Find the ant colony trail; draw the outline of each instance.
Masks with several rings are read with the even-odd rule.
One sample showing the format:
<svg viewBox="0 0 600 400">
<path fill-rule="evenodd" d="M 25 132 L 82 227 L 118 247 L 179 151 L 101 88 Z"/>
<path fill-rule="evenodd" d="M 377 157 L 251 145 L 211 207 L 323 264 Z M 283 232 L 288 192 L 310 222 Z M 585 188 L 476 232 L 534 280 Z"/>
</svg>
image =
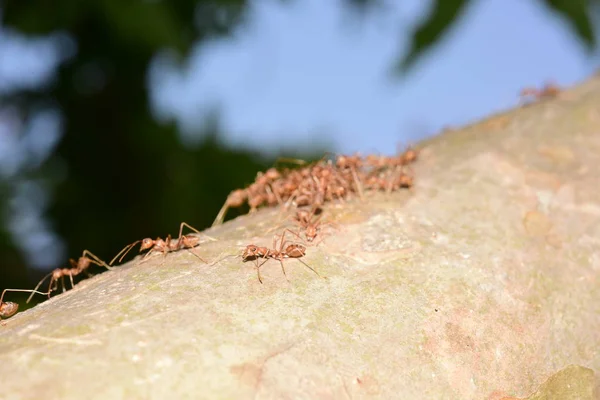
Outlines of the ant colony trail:
<svg viewBox="0 0 600 400">
<path fill-rule="evenodd" d="M 299 168 L 278 170 L 273 168 L 258 173 L 255 182 L 243 189 L 236 189 L 230 193 L 214 221 L 213 226 L 222 224 L 229 208 L 242 206 L 247 203 L 251 213 L 262 207 L 278 207 L 284 212 L 292 207 L 296 210 L 290 219 L 298 230 L 286 228 L 279 234 L 274 235 L 272 249 L 251 244 L 244 247 L 241 257 L 241 262 L 254 261 L 259 283 L 264 283 L 259 270 L 269 260 L 277 260 L 287 280 L 284 260 L 296 259 L 320 277 L 316 270 L 301 259 L 305 256 L 308 246 L 318 246 L 324 238 L 322 231 L 325 227 L 337 225 L 332 221 L 323 221 L 324 209 L 328 202 L 344 202 L 354 197 L 364 199 L 365 192 L 372 191 L 392 192 L 401 189 L 409 189 L 413 186 L 414 176 L 410 165 L 418 159 L 418 150 L 409 148 L 395 156 L 371 155 L 362 158 L 359 154 L 349 155 L 339 155 L 329 159 L 325 157 L 314 163 L 301 162 Z M 17 289 L 8 289 L 4 292 L 18 291 L 31 292 L 28 303 L 36 293 L 49 297 L 61 287 L 63 292 L 67 291 L 66 277 L 72 289 L 75 285 L 75 278 L 85 273 L 89 276 L 88 268 L 93 265 L 113 270 L 117 261 L 121 263 L 133 248 L 139 244 L 139 253 L 144 253 L 136 265 L 149 259 L 152 254 L 158 253 L 166 257 L 171 253 L 183 250 L 188 251 L 205 264 L 209 263 L 196 249 L 200 247 L 202 237 L 212 242 L 217 240 L 205 234 L 185 222 L 181 222 L 178 237 L 173 239 L 170 234 L 165 238 L 144 238 L 127 245 L 107 263 L 88 250 L 84 250 L 78 260 L 69 259 L 70 267 L 56 268 L 42 279 L 33 290 Z M 18 303 L 3 301 L 0 305 L 0 318 L 8 318 L 17 313 Z M 193 234 L 183 234 L 184 227 L 190 230 Z M 292 237 L 306 244 L 290 242 Z M 224 258 L 211 262 L 212 266 Z M 274 226 L 268 232 L 279 229 Z M 48 282 L 44 289 L 44 282 Z"/>
<path fill-rule="evenodd" d="M 414 182 L 414 173 L 410 165 L 417 161 L 419 151 L 410 147 L 394 156 L 370 155 L 337 155 L 328 159 L 326 155 L 320 160 L 311 164 L 298 160 L 299 168 L 278 170 L 274 168 L 258 173 L 255 181 L 246 188 L 233 190 L 227 197 L 213 223 L 213 227 L 222 224 L 229 208 L 236 208 L 248 204 L 251 214 L 261 207 L 278 207 L 283 211 L 294 208 L 295 212 L 290 221 L 297 226 L 298 232 L 287 228 L 279 235 L 273 236 L 273 249 L 247 244 L 241 256 L 242 261 L 255 261 L 258 279 L 262 283 L 260 268 L 269 259 L 278 260 L 285 275 L 284 259 L 295 258 L 319 275 L 317 271 L 300 259 L 306 254 L 306 246 L 284 240 L 286 233 L 308 245 L 317 246 L 324 238 L 321 230 L 328 225 L 336 227 L 335 221 L 322 221 L 326 204 L 330 202 L 344 202 L 354 197 L 364 200 L 365 191 L 390 193 L 402 189 L 412 189 Z M 124 247 L 108 264 L 88 250 L 84 250 L 78 260 L 69 259 L 70 267 L 56 268 L 42 279 L 33 290 L 19 289 L 5 289 L 0 300 L 0 320 L 15 315 L 18 310 L 18 303 L 2 301 L 6 292 L 30 292 L 29 302 L 36 293 L 51 297 L 53 292 L 58 291 L 59 281 L 63 292 L 67 290 L 64 279 L 68 277 L 72 289 L 75 285 L 74 278 L 84 273 L 90 276 L 88 269 L 92 264 L 112 270 L 116 261 L 121 262 L 136 245 L 140 244 L 139 253 L 146 252 L 137 263 L 147 261 L 153 253 L 162 253 L 164 258 L 170 253 L 186 250 L 204 263 L 209 262 L 194 250 L 200 246 L 202 237 L 213 242 L 217 240 L 205 234 L 185 222 L 181 222 L 178 237 L 173 239 L 170 234 L 164 239 L 159 237 L 138 240 Z M 561 94 L 561 90 L 556 84 L 549 82 L 540 89 L 531 87 L 525 88 L 520 92 L 521 101 L 526 104 L 554 98 Z M 191 230 L 193 234 L 183 234 L 184 227 Z M 39 290 L 49 278 L 45 292 Z M 279 228 L 273 227 L 267 233 Z M 223 259 L 211 263 L 217 263 Z"/>
</svg>

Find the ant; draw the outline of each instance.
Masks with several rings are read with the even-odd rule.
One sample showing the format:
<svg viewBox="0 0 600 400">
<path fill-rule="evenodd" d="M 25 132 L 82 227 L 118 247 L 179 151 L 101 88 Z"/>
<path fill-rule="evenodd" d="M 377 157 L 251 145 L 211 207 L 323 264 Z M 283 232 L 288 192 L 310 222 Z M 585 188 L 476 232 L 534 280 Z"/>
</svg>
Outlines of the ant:
<svg viewBox="0 0 600 400">
<path fill-rule="evenodd" d="M 554 83 L 550 82 L 544 85 L 541 90 L 534 87 L 527 87 L 521 90 L 520 95 L 521 99 L 528 99 L 541 100 L 553 98 L 557 96 L 561 91 L 560 87 Z"/>
<path fill-rule="evenodd" d="M 202 233 L 183 221 L 180 226 L 179 236 L 176 240 L 171 238 L 170 233 L 165 240 L 159 237 L 154 240 L 150 238 L 146 238 L 141 240 L 136 241 L 128 245 L 124 248 L 111 260 L 110 264 L 111 266 L 120 255 L 119 262 L 126 256 L 129 251 L 139 243 L 141 243 L 139 252 L 141 252 L 150 249 L 150 251 L 143 256 L 143 259 L 147 257 L 154 252 L 162 252 L 166 257 L 167 253 L 177 251 L 183 249 L 187 249 L 195 256 L 205 263 L 208 262 L 194 252 L 189 250 L 199 245 L 200 238 L 187 235 L 182 235 L 183 228 L 185 227 L 207 237 L 211 240 L 215 241 L 216 239 Z"/>
<path fill-rule="evenodd" d="M 331 221 L 324 223 L 321 222 L 322 214 L 322 209 L 319 207 L 313 207 L 312 211 L 304 210 L 297 210 L 295 215 L 293 219 L 300 227 L 304 229 L 304 234 L 307 242 L 313 242 L 317 236 L 321 228 L 326 225 L 335 224 Z M 287 230 L 301 239 L 300 235 L 290 230 Z"/>
<path fill-rule="evenodd" d="M 36 290 L 16 289 L 5 289 L 0 297 L 0 322 L 4 318 L 9 318 L 17 313 L 19 306 L 16 302 L 4 302 L 3 299 L 6 292 L 32 292 L 32 295 L 36 293 L 39 294 L 46 295 L 47 293 L 40 292 Z"/>
<path fill-rule="evenodd" d="M 72 268 L 57 268 L 41 279 L 32 292 L 27 301 L 28 304 L 29 302 L 37 290 L 48 277 L 51 277 L 48 288 L 48 292 L 46 294 L 50 297 L 51 292 L 58 289 L 57 284 L 59 279 L 61 280 L 63 288 L 63 293 L 65 290 L 64 279 L 65 275 L 69 277 L 71 283 L 71 287 L 74 287 L 73 277 L 87 271 L 91 264 L 93 264 L 104 267 L 110 270 L 114 268 L 107 264 L 88 250 L 84 250 L 81 257 L 76 261 L 73 259 L 69 259 L 69 262 Z"/>
<path fill-rule="evenodd" d="M 305 256 L 306 250 L 304 246 L 297 244 L 290 244 L 284 247 L 287 242 L 284 239 L 286 231 L 292 232 L 287 230 L 282 234 L 278 250 L 276 246 L 278 238 L 276 234 L 273 238 L 273 249 L 258 246 L 251 244 L 246 246 L 242 253 L 242 262 L 255 261 L 258 279 L 261 284 L 263 283 L 260 273 L 260 267 L 270 259 L 274 259 L 279 261 L 284 275 L 289 282 L 284 266 L 283 261 L 284 259 L 293 258 L 298 260 L 320 277 L 322 278 L 320 274 L 313 268 L 300 259 L 301 257 Z M 262 263 L 258 263 L 259 258 L 265 259 Z"/>
<path fill-rule="evenodd" d="M 259 172 L 254 183 L 249 186 L 245 189 L 238 189 L 231 192 L 220 210 L 212 225 L 213 226 L 219 225 L 223 223 L 226 213 L 230 207 L 240 207 L 247 201 L 253 213 L 261 205 L 266 202 L 271 206 L 283 203 L 277 190 L 273 190 L 273 184 L 280 180 L 281 175 L 276 168 L 270 168 L 265 173 Z"/>
<path fill-rule="evenodd" d="M 225 202 L 219 212 L 212 225 L 213 226 L 222 224 L 225 217 L 225 215 L 230 207 L 240 207 L 247 201 L 248 197 L 248 191 L 245 189 L 236 189 L 229 194 Z"/>
</svg>

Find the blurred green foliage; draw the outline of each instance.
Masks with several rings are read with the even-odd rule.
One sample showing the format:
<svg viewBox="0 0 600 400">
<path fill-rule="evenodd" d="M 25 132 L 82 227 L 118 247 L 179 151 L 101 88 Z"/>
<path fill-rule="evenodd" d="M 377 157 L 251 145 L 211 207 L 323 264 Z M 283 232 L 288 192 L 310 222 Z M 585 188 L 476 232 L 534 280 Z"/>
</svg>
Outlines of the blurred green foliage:
<svg viewBox="0 0 600 400">
<path fill-rule="evenodd" d="M 34 0 L 20 1 L 11 0 L 0 3 L 3 27 L 28 35 L 45 35 L 64 32 L 74 39 L 75 53 L 59 65 L 55 78 L 47 85 L 5 93 L 0 99 L 0 107 L 16 107 L 25 122 L 34 110 L 56 105 L 64 118 L 63 136 L 52 155 L 41 164 L 22 169 L 17 175 L 0 181 L 0 207 L 5 211 L 18 183 L 31 179 L 41 182 L 52 197 L 47 216 L 66 243 L 69 257 L 77 258 L 83 249 L 88 249 L 107 261 L 127 243 L 143 237 L 175 234 L 180 222 L 185 221 L 200 229 L 209 226 L 230 191 L 247 185 L 253 180 L 257 171 L 266 169 L 274 163 L 248 151 L 225 148 L 219 144 L 220 127 L 217 119 L 209 119 L 204 128 L 204 140 L 195 146 L 184 146 L 178 138 L 175 125 L 158 123 L 150 114 L 147 75 L 149 63 L 159 50 L 173 49 L 183 62 L 192 47 L 243 28 L 253 2 L 249 0 L 174 0 L 164 1 L 118 0 Z M 415 26 L 409 51 L 398 60 L 398 71 L 406 71 L 457 22 L 474 0 L 434 0 L 429 14 Z M 0 218 L 0 289 L 7 287 L 28 288 L 42 276 L 26 270 L 23 258 L 7 229 L 7 220 L 4 212 Z M 598 0 L 537 0 L 564 17 L 578 36 L 591 48 L 596 44 L 591 15 Z M 386 4 L 385 0 L 341 0 L 344 5 L 359 16 Z M 315 149 L 314 155 L 286 154 L 293 157 L 317 158 L 327 149 Z"/>
</svg>

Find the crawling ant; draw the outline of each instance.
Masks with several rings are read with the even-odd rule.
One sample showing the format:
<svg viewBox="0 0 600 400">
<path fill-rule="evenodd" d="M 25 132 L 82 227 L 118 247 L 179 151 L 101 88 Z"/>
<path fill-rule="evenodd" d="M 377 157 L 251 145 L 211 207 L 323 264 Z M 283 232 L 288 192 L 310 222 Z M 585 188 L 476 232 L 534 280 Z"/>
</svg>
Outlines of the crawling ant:
<svg viewBox="0 0 600 400">
<path fill-rule="evenodd" d="M 265 202 L 271 206 L 283 203 L 279 191 L 273 188 L 273 184 L 281 178 L 281 175 L 276 168 L 270 168 L 265 173 L 259 172 L 254 182 L 248 188 L 235 190 L 230 193 L 213 222 L 212 227 L 223 223 L 226 214 L 229 208 L 242 206 L 246 201 L 249 205 L 252 213 Z"/>
<path fill-rule="evenodd" d="M 248 198 L 248 191 L 245 189 L 238 189 L 231 192 L 228 196 L 225 202 L 219 212 L 212 225 L 213 226 L 222 224 L 226 213 L 230 207 L 240 207 L 245 203 Z"/>
<path fill-rule="evenodd" d="M 270 259 L 278 260 L 281 266 L 284 275 L 289 282 L 284 266 L 283 261 L 284 259 L 293 258 L 298 260 L 320 277 L 322 276 L 313 268 L 300 259 L 301 257 L 305 256 L 306 250 L 304 246 L 297 244 L 290 244 L 284 247 L 287 241 L 284 241 L 285 234 L 285 230 L 279 243 L 279 248 L 276 248 L 277 242 L 277 234 L 273 238 L 273 249 L 258 246 L 251 244 L 246 246 L 242 253 L 242 262 L 255 261 L 258 279 L 261 284 L 263 283 L 260 273 L 260 267 Z M 261 264 L 257 263 L 259 258 L 263 258 L 264 260 Z"/>
<path fill-rule="evenodd" d="M 540 100 L 548 99 L 556 97 L 561 91 L 560 87 L 554 83 L 550 82 L 544 85 L 541 90 L 534 87 L 527 87 L 521 90 L 520 95 L 521 99 L 525 100 L 529 99 Z"/>
<path fill-rule="evenodd" d="M 296 214 L 294 217 L 294 221 L 300 225 L 305 231 L 305 237 L 308 242 L 312 242 L 316 238 L 318 229 L 320 224 L 320 219 L 322 215 L 319 211 L 317 214 L 317 210 L 322 210 L 319 208 L 314 208 L 311 212 L 304 210 L 297 210 Z M 316 218 L 313 222 L 313 220 L 316 214 Z"/>
<path fill-rule="evenodd" d="M 5 289 L 0 297 L 0 322 L 4 318 L 9 318 L 18 312 L 19 305 L 14 302 L 4 302 L 3 299 L 6 292 L 31 292 L 33 296 L 34 293 L 45 295 L 47 294 L 36 290 L 16 289 Z"/>
<path fill-rule="evenodd" d="M 29 302 L 37 290 L 47 278 L 51 278 L 49 283 L 47 295 L 50 297 L 51 292 L 58 289 L 58 280 L 60 279 L 62 283 L 63 293 L 65 290 L 64 279 L 65 275 L 69 277 L 71 283 L 71 287 L 74 287 L 73 277 L 87 271 L 91 264 L 93 264 L 110 269 L 114 269 L 103 261 L 88 250 L 84 250 L 81 257 L 76 261 L 73 259 L 69 259 L 69 262 L 72 268 L 57 268 L 41 279 L 32 292 L 27 301 L 28 304 Z"/>
<path fill-rule="evenodd" d="M 293 218 L 294 222 L 304 229 L 304 234 L 307 242 L 312 243 L 315 239 L 323 226 L 332 224 L 336 225 L 331 221 L 324 223 L 321 222 L 322 214 L 322 209 L 318 207 L 312 207 L 314 208 L 310 211 L 302 209 L 296 211 L 296 213 Z M 289 232 L 302 239 L 298 234 L 288 229 Z"/>
<path fill-rule="evenodd" d="M 165 256 L 170 252 L 179 251 L 177 250 L 185 249 L 189 251 L 195 256 L 205 263 L 208 262 L 191 250 L 193 248 L 199 245 L 200 241 L 199 237 L 187 235 L 182 235 L 183 228 L 185 227 L 214 241 L 215 239 L 202 233 L 183 221 L 180 226 L 179 236 L 176 240 L 171 238 L 170 233 L 165 240 L 157 236 L 157 239 L 146 238 L 134 242 L 128 245 L 124 248 L 111 260 L 110 264 L 111 266 L 118 257 L 120 263 L 128 252 L 139 243 L 141 243 L 139 251 L 140 253 L 146 250 L 150 250 L 141 258 L 144 259 L 154 252 L 162 252 Z"/>
</svg>

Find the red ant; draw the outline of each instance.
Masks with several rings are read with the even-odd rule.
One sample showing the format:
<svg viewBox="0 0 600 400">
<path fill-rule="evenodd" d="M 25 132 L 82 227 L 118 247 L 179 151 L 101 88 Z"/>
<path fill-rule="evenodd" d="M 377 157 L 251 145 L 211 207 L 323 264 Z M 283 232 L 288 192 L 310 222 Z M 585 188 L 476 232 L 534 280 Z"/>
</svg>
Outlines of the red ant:
<svg viewBox="0 0 600 400">
<path fill-rule="evenodd" d="M 521 90 L 520 97 L 525 100 L 529 98 L 537 100 L 541 100 L 553 98 L 557 96 L 561 91 L 560 87 L 554 83 L 550 82 L 544 85 L 541 90 L 534 87 L 527 87 Z"/>
<path fill-rule="evenodd" d="M 32 292 L 32 295 L 36 293 L 39 294 L 46 295 L 47 293 L 40 292 L 36 290 L 16 289 L 5 289 L 0 297 L 0 321 L 3 318 L 8 318 L 12 316 L 17 313 L 19 306 L 16 302 L 4 302 L 3 299 L 6 292 Z"/>
<path fill-rule="evenodd" d="M 238 189 L 231 192 L 228 196 L 225 202 L 219 212 L 212 225 L 213 226 L 222 224 L 226 213 L 230 207 L 241 207 L 248 198 L 248 191 L 245 189 Z"/>
<path fill-rule="evenodd" d="M 226 213 L 230 207 L 240 207 L 247 201 L 252 212 L 254 211 L 265 202 L 272 206 L 276 204 L 281 204 L 282 200 L 278 191 L 273 189 L 273 184 L 282 177 L 278 170 L 274 168 L 270 168 L 265 173 L 259 172 L 256 177 L 255 182 L 245 189 L 238 189 L 231 192 L 220 210 L 212 225 L 213 226 L 222 224 Z"/>
<path fill-rule="evenodd" d="M 277 234 L 273 238 L 273 249 L 258 246 L 251 244 L 246 246 L 242 253 L 242 262 L 255 261 L 258 279 L 261 284 L 263 283 L 260 274 L 260 267 L 270 259 L 274 259 L 279 261 L 284 275 L 289 282 L 284 266 L 283 261 L 284 259 L 293 258 L 298 260 L 320 277 L 322 276 L 313 268 L 300 259 L 301 257 L 305 256 L 306 250 L 304 246 L 297 244 L 290 244 L 283 248 L 287 241 L 284 242 L 285 230 L 281 237 L 278 249 L 275 249 L 277 241 Z M 261 264 L 257 263 L 259 258 L 265 259 Z"/>
<path fill-rule="evenodd" d="M 187 235 L 182 235 L 183 228 L 186 227 L 214 241 L 216 239 L 204 234 L 183 221 L 180 226 L 179 236 L 176 240 L 171 238 L 170 233 L 165 240 L 159 237 L 155 240 L 148 238 L 136 241 L 128 245 L 124 248 L 111 260 L 110 264 L 111 266 L 120 255 L 119 262 L 121 262 L 128 252 L 139 243 L 141 243 L 139 252 L 141 252 L 150 249 L 150 251 L 144 255 L 142 259 L 144 259 L 154 252 L 162 252 L 165 256 L 170 252 L 186 249 L 192 253 L 195 256 L 205 263 L 208 262 L 194 252 L 190 250 L 200 244 L 200 238 Z"/>
<path fill-rule="evenodd" d="M 314 207 L 311 211 L 305 210 L 297 210 L 295 215 L 293 219 L 300 227 L 304 229 L 304 234 L 307 242 L 313 242 L 317 236 L 321 228 L 326 225 L 335 224 L 331 221 L 324 223 L 323 224 L 320 220 L 322 216 L 322 209 L 318 207 Z M 295 235 L 301 239 L 300 235 L 288 229 L 288 231 Z"/>
<path fill-rule="evenodd" d="M 110 270 L 113 268 L 100 259 L 88 250 L 84 250 L 81 257 L 76 261 L 73 259 L 69 259 L 69 263 L 71 264 L 71 268 L 57 268 L 44 277 L 36 286 L 33 291 L 34 292 L 38 289 L 47 278 L 51 277 L 48 288 L 48 292 L 46 294 L 50 297 L 51 292 L 57 289 L 58 280 L 61 279 L 64 293 L 65 289 L 64 280 L 65 275 L 69 277 L 71 283 L 71 287 L 74 287 L 73 277 L 87 271 L 91 264 L 93 264 L 104 267 Z M 34 294 L 33 292 L 27 301 L 28 304 Z"/>
</svg>

